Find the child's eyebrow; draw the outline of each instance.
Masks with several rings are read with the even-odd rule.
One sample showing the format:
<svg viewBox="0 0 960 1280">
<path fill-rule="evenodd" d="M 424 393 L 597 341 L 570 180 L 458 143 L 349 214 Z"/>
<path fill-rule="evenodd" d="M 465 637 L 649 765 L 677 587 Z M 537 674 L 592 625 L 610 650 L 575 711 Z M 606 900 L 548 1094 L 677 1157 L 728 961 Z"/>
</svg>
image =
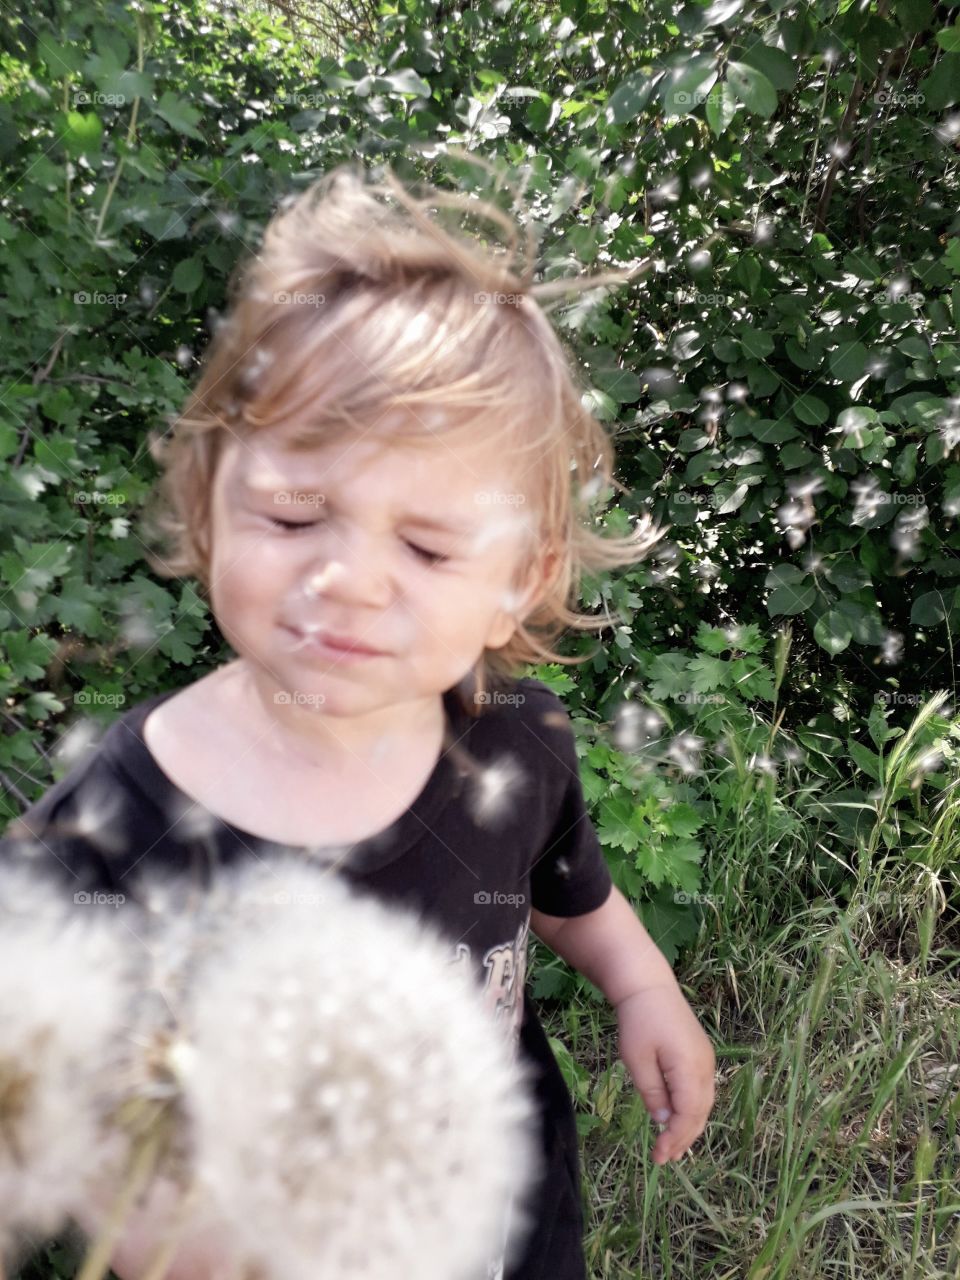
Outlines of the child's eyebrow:
<svg viewBox="0 0 960 1280">
<path fill-rule="evenodd" d="M 423 513 L 409 512 L 399 514 L 399 522 L 417 527 L 425 528 L 447 533 L 465 535 L 477 532 L 476 526 L 471 522 L 452 519 L 443 519 Z M 282 485 L 276 486 L 270 483 L 258 484 L 244 480 L 240 482 L 242 489 L 255 496 L 265 496 L 281 492 L 315 493 L 321 494 L 327 492 L 318 486 L 306 484 Z"/>
</svg>

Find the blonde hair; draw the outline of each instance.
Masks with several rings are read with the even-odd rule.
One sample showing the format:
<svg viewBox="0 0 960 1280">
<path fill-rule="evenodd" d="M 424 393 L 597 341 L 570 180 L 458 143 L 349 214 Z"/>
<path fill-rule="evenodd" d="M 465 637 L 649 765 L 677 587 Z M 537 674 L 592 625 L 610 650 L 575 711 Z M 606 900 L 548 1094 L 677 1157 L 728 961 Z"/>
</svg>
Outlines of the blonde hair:
<svg viewBox="0 0 960 1280">
<path fill-rule="evenodd" d="M 144 516 L 145 526 L 170 544 L 161 555 L 146 555 L 160 577 L 194 576 L 209 592 L 211 495 L 215 470 L 227 432 L 239 436 L 292 422 L 294 448 L 313 448 L 346 432 L 368 430 L 392 410 L 405 409 L 420 426 L 391 429 L 390 437 L 434 441 L 439 433 L 490 432 L 494 422 L 520 454 L 522 477 L 533 477 L 532 517 L 540 544 L 557 552 L 552 566 L 503 649 L 485 650 L 474 670 L 477 691 L 510 679 L 527 663 L 585 661 L 587 655 L 565 658 L 550 647 L 566 627 L 595 630 L 612 622 L 572 610 L 584 574 L 642 561 L 663 533 L 644 515 L 631 535 L 610 538 L 595 531 L 591 506 L 610 487 L 626 491 L 613 477 L 613 446 L 601 423 L 584 407 L 576 364 L 538 303 L 607 284 L 624 284 L 645 267 L 533 284 L 537 244 L 528 219 L 525 226 L 527 263 L 519 267 L 517 224 L 492 201 L 426 186 L 419 199 L 384 167 L 386 185 L 370 181 L 360 166 L 343 164 L 282 204 L 265 229 L 261 251 L 238 264 L 228 283 L 228 309 L 207 346 L 200 377 L 168 434 L 150 437 L 150 452 L 163 470 L 154 501 Z M 431 209 L 479 218 L 506 231 L 510 247 L 482 243 L 428 216 Z M 475 411 L 440 423 L 434 409 Z M 491 170 L 487 162 L 451 147 L 449 152 Z M 484 701 L 461 694 L 473 715 Z"/>
</svg>

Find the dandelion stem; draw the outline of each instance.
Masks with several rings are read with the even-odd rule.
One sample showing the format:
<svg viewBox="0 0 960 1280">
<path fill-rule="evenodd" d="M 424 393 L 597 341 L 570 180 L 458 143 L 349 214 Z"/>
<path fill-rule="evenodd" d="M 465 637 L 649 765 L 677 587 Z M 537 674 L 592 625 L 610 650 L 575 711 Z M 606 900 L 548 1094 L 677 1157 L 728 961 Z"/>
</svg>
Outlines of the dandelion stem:
<svg viewBox="0 0 960 1280">
<path fill-rule="evenodd" d="M 110 1209 L 107 1220 L 87 1254 L 76 1280 L 101 1280 L 108 1269 L 116 1238 L 130 1208 L 139 1195 L 154 1169 L 164 1136 L 161 1132 L 152 1131 L 135 1146 L 125 1183 Z"/>
<path fill-rule="evenodd" d="M 195 1182 L 184 1196 L 178 1208 L 176 1216 L 169 1231 L 153 1253 L 140 1280 L 162 1280 L 166 1274 L 176 1249 L 182 1238 L 184 1230 L 189 1218 L 189 1214 L 197 1202 L 200 1188 Z"/>
</svg>

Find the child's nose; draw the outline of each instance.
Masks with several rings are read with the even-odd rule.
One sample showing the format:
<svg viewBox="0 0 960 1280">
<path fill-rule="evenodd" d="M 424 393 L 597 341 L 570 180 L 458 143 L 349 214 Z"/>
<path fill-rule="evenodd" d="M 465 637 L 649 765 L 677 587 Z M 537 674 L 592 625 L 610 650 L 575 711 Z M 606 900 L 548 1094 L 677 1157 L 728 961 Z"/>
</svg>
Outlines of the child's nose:
<svg viewBox="0 0 960 1280">
<path fill-rule="evenodd" d="M 337 551 L 311 567 L 301 585 L 301 593 L 308 599 L 319 599 L 323 598 L 372 604 L 385 603 L 388 598 L 388 587 L 384 573 L 374 554 L 368 553 L 364 556 L 347 554 Z"/>
</svg>

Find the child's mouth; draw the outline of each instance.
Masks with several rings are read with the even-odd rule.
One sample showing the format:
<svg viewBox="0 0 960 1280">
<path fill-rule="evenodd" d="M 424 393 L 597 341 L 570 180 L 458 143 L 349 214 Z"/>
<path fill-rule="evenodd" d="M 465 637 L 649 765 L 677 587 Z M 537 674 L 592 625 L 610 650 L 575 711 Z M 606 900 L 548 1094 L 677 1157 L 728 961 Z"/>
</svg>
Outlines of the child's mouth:
<svg viewBox="0 0 960 1280">
<path fill-rule="evenodd" d="M 388 655 L 351 638 L 335 636 L 330 633 L 314 630 L 307 632 L 291 626 L 284 626 L 284 630 L 288 631 L 296 640 L 294 647 L 296 652 L 313 653 L 334 658 L 340 661 L 350 662 Z"/>
</svg>

